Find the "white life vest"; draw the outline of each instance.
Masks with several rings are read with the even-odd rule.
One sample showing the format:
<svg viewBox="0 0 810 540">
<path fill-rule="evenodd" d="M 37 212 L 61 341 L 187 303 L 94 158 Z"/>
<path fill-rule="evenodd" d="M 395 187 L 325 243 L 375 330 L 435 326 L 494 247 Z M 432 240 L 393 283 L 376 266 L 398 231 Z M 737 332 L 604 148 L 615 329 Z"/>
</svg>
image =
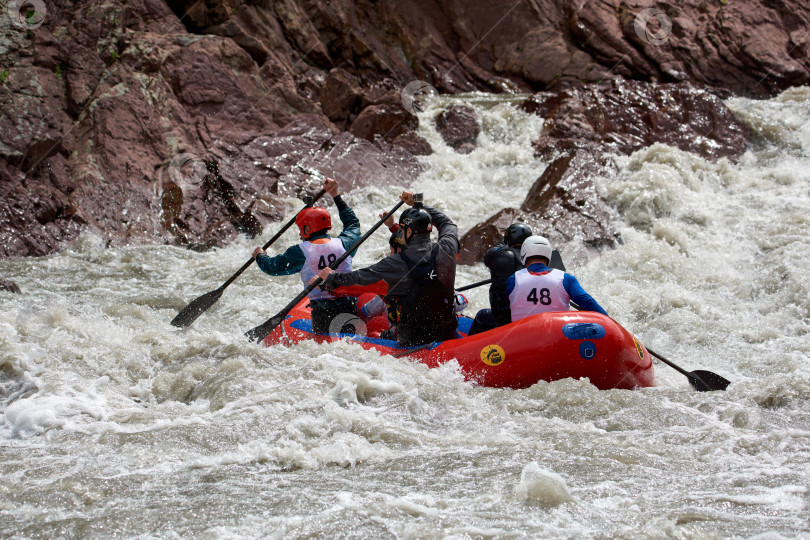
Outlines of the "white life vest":
<svg viewBox="0 0 810 540">
<path fill-rule="evenodd" d="M 305 241 L 299 245 L 306 259 L 300 273 L 304 286 L 308 286 L 310 280 L 319 274 L 322 269 L 332 265 L 346 251 L 340 239 L 334 238 L 322 243 L 323 238 L 313 242 Z M 336 298 L 335 296 L 317 287 L 308 294 L 309 300 L 319 300 Z M 351 272 L 352 267 L 350 255 L 334 271 L 339 272 Z"/>
<path fill-rule="evenodd" d="M 555 311 L 568 311 L 570 298 L 563 285 L 563 280 L 565 275 L 563 271 L 555 269 L 548 270 L 538 274 L 532 272 L 527 268 L 514 273 L 515 285 L 509 296 L 512 323 L 531 315 Z"/>
</svg>

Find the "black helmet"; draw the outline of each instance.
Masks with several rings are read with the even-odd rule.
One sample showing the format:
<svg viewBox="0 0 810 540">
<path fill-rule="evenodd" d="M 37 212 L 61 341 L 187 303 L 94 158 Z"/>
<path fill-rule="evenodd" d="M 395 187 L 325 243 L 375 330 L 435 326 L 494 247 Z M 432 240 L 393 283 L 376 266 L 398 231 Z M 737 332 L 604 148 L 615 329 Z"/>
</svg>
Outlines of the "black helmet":
<svg viewBox="0 0 810 540">
<path fill-rule="evenodd" d="M 507 228 L 505 233 L 504 240 L 509 247 L 521 246 L 526 238 L 532 236 L 532 232 L 529 226 L 524 223 L 514 223 Z"/>
<path fill-rule="evenodd" d="M 405 241 L 404 234 L 404 229 L 400 229 L 390 235 L 389 244 L 391 248 L 393 248 L 395 253 L 399 252 L 405 249 L 407 245 Z"/>
<path fill-rule="evenodd" d="M 404 231 L 411 230 L 412 234 L 427 233 L 431 232 L 432 228 L 432 221 L 429 213 L 421 207 L 415 206 L 404 211 L 399 218 L 399 225 Z"/>
</svg>

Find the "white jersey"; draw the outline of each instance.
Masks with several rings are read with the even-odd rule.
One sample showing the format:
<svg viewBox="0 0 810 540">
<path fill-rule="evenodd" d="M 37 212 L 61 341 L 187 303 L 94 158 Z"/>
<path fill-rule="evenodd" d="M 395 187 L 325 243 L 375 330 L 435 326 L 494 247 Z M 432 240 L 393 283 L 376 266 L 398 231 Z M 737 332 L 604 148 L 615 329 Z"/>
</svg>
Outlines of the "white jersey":
<svg viewBox="0 0 810 540">
<path fill-rule="evenodd" d="M 514 274 L 515 285 L 509 296 L 512 323 L 531 315 L 555 311 L 568 311 L 570 298 L 563 285 L 564 271 L 553 269 L 539 273 L 534 273 L 525 268 Z"/>
<path fill-rule="evenodd" d="M 334 238 L 322 243 L 317 240 L 315 242 L 305 241 L 299 245 L 306 259 L 300 273 L 304 286 L 308 286 L 310 280 L 319 274 L 321 270 L 332 265 L 346 251 L 340 239 Z M 307 295 L 312 300 L 319 300 L 336 298 L 335 296 L 317 287 Z M 352 271 L 351 256 L 348 256 L 334 271 L 346 273 Z"/>
</svg>

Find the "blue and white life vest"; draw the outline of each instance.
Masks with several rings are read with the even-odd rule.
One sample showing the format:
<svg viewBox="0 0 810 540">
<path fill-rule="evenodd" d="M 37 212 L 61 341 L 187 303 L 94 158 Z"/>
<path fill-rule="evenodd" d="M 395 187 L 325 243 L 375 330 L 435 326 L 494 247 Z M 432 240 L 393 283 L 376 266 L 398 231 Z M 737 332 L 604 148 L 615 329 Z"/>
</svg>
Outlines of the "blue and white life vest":
<svg viewBox="0 0 810 540">
<path fill-rule="evenodd" d="M 563 285 L 564 272 L 556 269 L 546 270 L 539 273 L 530 271 L 527 267 L 514 274 L 515 285 L 509 296 L 512 323 L 531 315 L 555 311 L 568 311 L 570 298 Z"/>
<path fill-rule="evenodd" d="M 319 274 L 321 270 L 332 265 L 346 251 L 341 240 L 337 238 L 328 239 L 324 238 L 313 241 L 305 241 L 299 245 L 306 259 L 300 273 L 305 288 L 311 279 Z M 317 287 L 307 295 L 310 300 L 319 300 L 336 298 L 335 296 Z M 352 271 L 352 257 L 348 256 L 334 271 L 345 273 Z"/>
</svg>

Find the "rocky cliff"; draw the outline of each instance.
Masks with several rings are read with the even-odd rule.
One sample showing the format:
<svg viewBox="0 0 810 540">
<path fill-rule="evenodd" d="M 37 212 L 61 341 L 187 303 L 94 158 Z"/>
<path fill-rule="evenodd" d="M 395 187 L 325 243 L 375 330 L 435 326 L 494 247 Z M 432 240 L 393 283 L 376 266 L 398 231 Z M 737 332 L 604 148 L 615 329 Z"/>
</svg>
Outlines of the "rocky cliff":
<svg viewBox="0 0 810 540">
<path fill-rule="evenodd" d="M 523 108 L 548 117 L 548 127 L 537 144 L 538 154 L 560 161 L 540 179 L 520 211 L 542 220 L 576 211 L 582 197 L 559 188 L 571 164 L 583 160 L 601 168 L 604 148 L 623 153 L 658 140 L 711 156 L 739 156 L 745 140 L 717 97 L 731 93 L 761 96 L 810 81 L 807 47 L 810 8 L 799 0 L 688 0 L 675 4 L 611 0 L 485 2 L 477 0 L 328 1 L 286 0 L 2 0 L 0 8 L 0 175 L 0 257 L 47 254 L 88 228 L 116 243 L 163 242 L 199 247 L 221 244 L 240 234 L 253 235 L 280 216 L 279 195 L 303 195 L 317 182 L 309 172 L 316 169 L 357 187 L 372 182 L 405 186 L 420 173 L 416 156 L 431 150 L 415 133 L 414 98 L 424 91 L 540 92 Z M 644 116 L 643 128 L 628 129 L 621 112 L 631 107 Z M 595 240 L 608 242 L 612 233 L 609 224 L 593 224 Z M 452 126 L 453 119 L 470 123 L 462 112 L 446 114 L 447 133 L 463 133 Z M 579 166 L 570 173 L 582 176 L 587 195 L 587 167 Z M 469 151 L 469 143 L 460 138 L 459 151 Z"/>
</svg>

